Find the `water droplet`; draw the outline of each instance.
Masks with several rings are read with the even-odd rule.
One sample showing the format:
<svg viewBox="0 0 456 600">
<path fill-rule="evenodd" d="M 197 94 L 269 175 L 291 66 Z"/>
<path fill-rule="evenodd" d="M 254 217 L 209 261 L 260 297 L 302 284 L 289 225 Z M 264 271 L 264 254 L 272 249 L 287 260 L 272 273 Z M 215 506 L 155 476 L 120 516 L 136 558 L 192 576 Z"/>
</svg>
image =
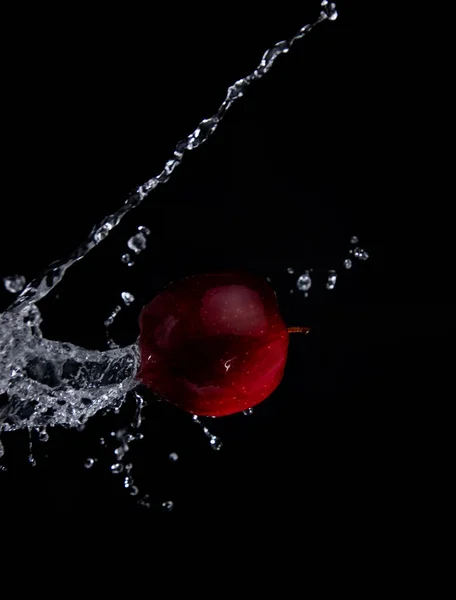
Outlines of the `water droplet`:
<svg viewBox="0 0 456 600">
<path fill-rule="evenodd" d="M 150 500 L 150 496 L 147 494 L 145 494 L 142 498 L 138 500 L 138 505 L 143 506 L 147 508 L 149 508 L 151 507 Z"/>
<path fill-rule="evenodd" d="M 369 257 L 368 253 L 361 248 L 357 247 L 358 248 L 355 248 L 353 253 L 354 257 L 360 260 L 367 260 Z"/>
<path fill-rule="evenodd" d="M 92 468 L 95 463 L 95 459 L 91 458 L 87 458 L 84 463 L 84 467 L 87 469 L 88 469 Z"/>
<path fill-rule="evenodd" d="M 121 295 L 122 299 L 126 306 L 127 306 L 134 302 L 135 298 L 134 297 L 131 293 L 127 292 L 122 292 Z"/>
<path fill-rule="evenodd" d="M 119 313 L 122 309 L 121 305 L 117 305 L 114 309 L 109 317 L 104 321 L 104 325 L 107 327 L 111 326 Z"/>
<path fill-rule="evenodd" d="M 294 274 L 294 268 L 290 267 L 289 268 L 288 266 L 287 271 L 289 274 Z"/>
<path fill-rule="evenodd" d="M 173 452 L 169 454 L 169 460 L 174 463 L 179 459 L 178 454 L 174 452 Z"/>
<path fill-rule="evenodd" d="M 124 466 L 120 463 L 115 463 L 111 465 L 111 472 L 114 474 L 119 474 L 124 471 Z"/>
<path fill-rule="evenodd" d="M 137 254 L 141 252 L 146 248 L 147 244 L 146 238 L 143 233 L 138 233 L 130 238 L 127 243 L 128 247 L 132 250 Z"/>
<path fill-rule="evenodd" d="M 3 444 L 2 443 L 0 439 L 0 458 L 2 458 L 3 457 L 5 453 Z"/>
<path fill-rule="evenodd" d="M 312 284 L 311 278 L 308 272 L 306 272 L 300 276 L 297 281 L 297 288 L 301 291 L 305 291 L 309 290 Z"/>
<path fill-rule="evenodd" d="M 210 439 L 210 444 L 213 449 L 217 451 L 221 449 L 223 445 L 222 441 L 216 436 L 211 436 Z"/>
<path fill-rule="evenodd" d="M 133 480 L 131 476 L 126 476 L 124 479 L 124 487 L 127 488 L 131 486 L 133 482 Z"/>
<path fill-rule="evenodd" d="M 126 264 L 130 263 L 131 259 L 130 254 L 126 253 L 122 255 L 121 260 L 122 262 Z"/>
<path fill-rule="evenodd" d="M 169 512 L 173 509 L 174 505 L 172 501 L 170 500 L 166 501 L 163 501 L 161 505 L 164 510 L 168 512 Z"/>
<path fill-rule="evenodd" d="M 100 444 L 102 447 L 106 447 L 106 442 L 104 438 L 105 437 L 100 437 Z"/>
<path fill-rule="evenodd" d="M 47 442 L 49 439 L 49 435 L 45 428 L 38 431 L 38 437 L 39 441 L 43 442 Z"/>
<path fill-rule="evenodd" d="M 344 266 L 346 269 L 350 269 L 352 266 L 352 261 L 349 259 L 345 259 L 344 262 Z"/>
<path fill-rule="evenodd" d="M 353 244 L 358 244 L 359 242 L 359 238 L 356 236 L 352 236 L 351 240 L 350 238 L 350 243 Z"/>
<path fill-rule="evenodd" d="M 321 12 L 322 16 L 326 16 L 329 20 L 333 21 L 337 19 L 338 15 L 335 3 L 328 3 L 328 0 L 322 0 L 321 5 L 325 12 Z"/>
<path fill-rule="evenodd" d="M 5 472 L 7 471 L 7 467 L 3 466 L 5 465 L 0 465 L 0 472 Z"/>
<path fill-rule="evenodd" d="M 31 453 L 28 457 L 28 461 L 31 466 L 36 466 L 36 461 L 32 454 Z"/>
<path fill-rule="evenodd" d="M 152 233 L 151 232 L 146 226 L 141 225 L 139 226 L 138 227 L 138 231 L 142 233 L 147 236 L 148 236 Z"/>
<path fill-rule="evenodd" d="M 139 492 L 139 490 L 137 486 L 133 485 L 129 488 L 129 494 L 133 496 L 136 496 Z"/>
<path fill-rule="evenodd" d="M 128 473 L 132 470 L 133 466 L 133 464 L 131 463 L 127 463 L 125 466 L 125 471 Z"/>
<path fill-rule="evenodd" d="M 114 454 L 116 455 L 117 459 L 121 460 L 125 455 L 126 451 L 124 446 L 120 446 L 114 450 Z M 127 448 L 128 450 L 128 445 Z"/>
<path fill-rule="evenodd" d="M 253 408 L 249 408 L 243 411 L 244 416 L 245 415 L 252 415 L 254 411 L 253 412 Z"/>
<path fill-rule="evenodd" d="M 338 13 L 336 9 L 336 5 L 333 3 L 331 3 L 330 6 L 330 11 L 328 15 L 329 20 L 333 21 L 337 19 L 338 15 Z"/>
<path fill-rule="evenodd" d="M 8 276 L 3 279 L 4 286 L 7 291 L 11 293 L 16 294 L 20 292 L 25 288 L 26 280 L 24 276 L 19 275 L 15 274 L 17 275 Z"/>
<path fill-rule="evenodd" d="M 326 289 L 331 290 L 335 288 L 337 277 L 337 275 L 335 271 L 329 271 L 328 278 L 326 285 Z"/>
</svg>

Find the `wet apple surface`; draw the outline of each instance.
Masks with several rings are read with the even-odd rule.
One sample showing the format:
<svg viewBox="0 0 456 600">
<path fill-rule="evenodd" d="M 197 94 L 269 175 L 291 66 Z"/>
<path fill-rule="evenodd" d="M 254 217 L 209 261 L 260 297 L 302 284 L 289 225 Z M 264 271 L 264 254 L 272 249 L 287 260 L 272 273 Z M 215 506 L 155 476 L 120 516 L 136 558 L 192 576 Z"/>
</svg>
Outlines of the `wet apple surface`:
<svg viewBox="0 0 456 600">
<path fill-rule="evenodd" d="M 244 273 L 219 273 L 193 276 L 171 283 L 142 310 L 140 317 L 140 341 L 141 363 L 137 378 L 154 392 L 175 405 L 193 414 L 205 416 L 225 416 L 253 407 L 269 396 L 279 384 L 283 376 L 288 350 L 288 330 L 280 314 L 275 292 L 268 282 L 256 274 Z"/>
</svg>

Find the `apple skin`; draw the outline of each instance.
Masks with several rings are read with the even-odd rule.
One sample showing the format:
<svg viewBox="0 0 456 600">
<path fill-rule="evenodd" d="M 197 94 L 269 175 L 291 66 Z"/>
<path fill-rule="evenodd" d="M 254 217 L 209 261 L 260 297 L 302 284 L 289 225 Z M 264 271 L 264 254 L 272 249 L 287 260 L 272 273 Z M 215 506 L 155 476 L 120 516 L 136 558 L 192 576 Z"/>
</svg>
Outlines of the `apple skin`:
<svg viewBox="0 0 456 600">
<path fill-rule="evenodd" d="M 171 283 L 142 310 L 139 321 L 141 363 L 137 378 L 154 392 L 173 404 L 190 413 L 203 416 L 225 416 L 245 410 L 259 404 L 275 390 L 282 379 L 287 358 L 289 337 L 287 328 L 280 315 L 275 292 L 268 282 L 256 274 L 244 273 L 220 273 L 191 276 Z"/>
</svg>

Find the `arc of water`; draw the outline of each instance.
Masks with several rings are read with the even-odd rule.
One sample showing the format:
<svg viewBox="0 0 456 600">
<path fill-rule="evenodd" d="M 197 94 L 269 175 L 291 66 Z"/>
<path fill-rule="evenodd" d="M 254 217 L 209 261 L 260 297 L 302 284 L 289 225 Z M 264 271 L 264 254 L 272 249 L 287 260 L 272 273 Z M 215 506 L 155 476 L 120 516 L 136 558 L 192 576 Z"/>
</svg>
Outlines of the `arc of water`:
<svg viewBox="0 0 456 600">
<path fill-rule="evenodd" d="M 167 161 L 162 171 L 157 175 L 138 187 L 127 199 L 119 210 L 113 214 L 106 216 L 99 225 L 94 227 L 88 238 L 65 260 L 56 261 L 50 265 L 43 275 L 30 282 L 13 304 L 9 307 L 8 311 L 14 311 L 30 304 L 37 302 L 48 294 L 62 279 L 69 268 L 84 257 L 91 250 L 107 237 L 120 222 L 124 216 L 137 206 L 160 184 L 167 182 L 175 169 L 181 162 L 185 153 L 198 147 L 208 139 L 235 101 L 242 97 L 248 86 L 254 81 L 261 79 L 270 69 L 279 55 L 287 53 L 295 42 L 302 38 L 315 28 L 318 24 L 326 20 L 335 20 L 337 16 L 336 5 L 325 0 L 321 0 L 322 9 L 316 21 L 300 28 L 298 32 L 288 41 L 280 41 L 265 52 L 257 68 L 250 74 L 240 79 L 228 88 L 226 96 L 216 112 L 212 117 L 202 120 L 194 131 L 176 145 L 173 158 Z"/>
</svg>

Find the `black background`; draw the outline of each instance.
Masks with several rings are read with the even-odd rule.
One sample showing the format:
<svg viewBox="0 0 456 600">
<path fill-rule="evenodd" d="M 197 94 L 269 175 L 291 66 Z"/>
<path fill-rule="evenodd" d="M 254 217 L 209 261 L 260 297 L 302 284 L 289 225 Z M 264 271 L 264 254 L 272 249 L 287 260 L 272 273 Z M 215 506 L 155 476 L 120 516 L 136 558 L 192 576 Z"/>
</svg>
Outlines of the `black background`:
<svg viewBox="0 0 456 600">
<path fill-rule="evenodd" d="M 130 402 L 118 416 L 95 417 L 83 432 L 55 430 L 47 443 L 34 442 L 37 467 L 27 466 L 27 434 L 3 435 L 8 473 L 0 474 L 1 500 L 15 515 L 38 509 L 50 519 L 63 515 L 124 516 L 134 514 L 167 527 L 193 519 L 204 531 L 224 523 L 292 524 L 299 531 L 315 530 L 359 538 L 386 535 L 393 521 L 413 536 L 418 500 L 431 485 L 435 463 L 431 461 L 450 393 L 442 383 L 453 364 L 448 334 L 452 326 L 450 227 L 437 202 L 442 197 L 423 152 L 428 152 L 410 116 L 402 80 L 408 76 L 369 16 L 352 3 L 339 2 L 339 20 L 320 24 L 237 102 L 208 143 L 188 155 L 169 183 L 159 188 L 117 228 L 116 232 L 70 272 L 56 293 L 42 302 L 45 335 L 94 348 L 104 347 L 104 321 L 124 290 L 132 291 L 137 301 L 122 313 L 113 332 L 120 343 L 134 342 L 140 308 L 169 281 L 190 273 L 239 268 L 260 272 L 272 279 L 287 324 L 312 326 L 311 335 L 292 338 L 286 373 L 280 388 L 248 417 L 238 415 L 210 422 L 211 429 L 223 439 L 224 449 L 214 453 L 200 429 L 180 410 L 151 401 L 145 412 L 144 440 L 133 446 L 131 454 L 140 491 L 152 495 L 152 509 L 139 507 L 109 470 L 113 455 L 98 446 L 98 439 L 129 420 Z M 52 261 L 69 254 L 104 216 L 117 209 L 133 188 L 159 172 L 176 144 L 219 107 L 228 86 L 255 68 L 264 50 L 317 17 L 319 5 L 309 1 L 294 9 L 260 10 L 251 15 L 228 6 L 224 13 L 162 7 L 153 15 L 146 9 L 58 15 L 56 27 L 44 12 L 10 17 L 3 25 L 8 36 L 3 55 L 4 100 L 2 143 L 4 153 L 0 251 L 0 275 L 20 273 L 31 279 Z M 130 270 L 119 259 L 139 223 L 151 228 L 148 247 Z M 347 272 L 341 267 L 355 233 L 371 258 Z M 291 265 L 297 274 L 313 267 L 315 281 L 307 300 L 294 287 L 296 277 L 286 273 Z M 328 292 L 324 285 L 328 268 L 340 273 L 335 291 Z M 98 464 L 89 471 L 82 466 L 87 456 L 99 456 Z M 166 514 L 159 505 L 170 498 L 175 510 Z M 170 451 L 180 454 L 176 465 L 168 461 Z M 12 298 L 0 291 L 2 309 Z"/>
</svg>

